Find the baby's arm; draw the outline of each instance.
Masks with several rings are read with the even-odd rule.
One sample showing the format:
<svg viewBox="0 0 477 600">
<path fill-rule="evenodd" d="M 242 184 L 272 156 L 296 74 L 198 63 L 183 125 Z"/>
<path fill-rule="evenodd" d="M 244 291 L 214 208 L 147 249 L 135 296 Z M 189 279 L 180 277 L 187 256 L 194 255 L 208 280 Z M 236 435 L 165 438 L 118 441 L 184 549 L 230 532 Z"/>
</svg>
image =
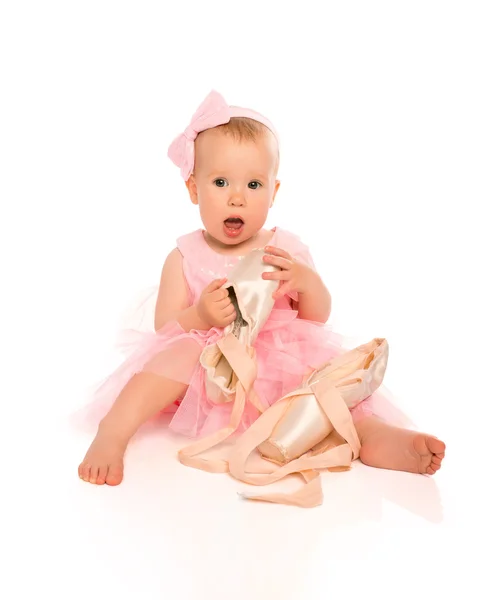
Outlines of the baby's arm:
<svg viewBox="0 0 477 600">
<path fill-rule="evenodd" d="M 156 303 L 154 325 L 156 331 L 171 321 L 177 321 L 186 332 L 195 329 L 201 330 L 210 329 L 210 326 L 204 323 L 198 315 L 196 306 L 190 306 L 187 285 L 183 274 L 182 255 L 176 247 L 167 257 L 164 264 L 162 272 L 158 295 Z"/>
<path fill-rule="evenodd" d="M 298 314 L 298 318 L 319 322 L 323 324 L 327 322 L 331 313 L 331 295 L 318 274 L 316 272 L 314 281 L 304 293 L 298 294 L 299 299 L 297 304 Z"/>
<path fill-rule="evenodd" d="M 297 302 L 294 301 L 294 307 L 298 312 L 298 317 L 304 319 L 322 323 L 326 323 L 330 317 L 332 300 L 330 293 L 317 271 L 313 258 L 308 247 L 305 247 L 301 253 L 296 257 L 298 261 L 303 263 L 309 267 L 313 272 L 314 276 L 306 287 L 306 293 L 297 294 Z"/>
</svg>

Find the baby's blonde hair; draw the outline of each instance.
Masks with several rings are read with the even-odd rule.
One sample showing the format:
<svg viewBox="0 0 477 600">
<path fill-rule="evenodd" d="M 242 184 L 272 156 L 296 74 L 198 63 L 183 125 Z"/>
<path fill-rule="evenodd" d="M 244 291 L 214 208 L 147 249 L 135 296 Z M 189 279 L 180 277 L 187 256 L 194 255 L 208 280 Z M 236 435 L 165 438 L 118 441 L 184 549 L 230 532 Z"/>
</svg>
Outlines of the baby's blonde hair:
<svg viewBox="0 0 477 600">
<path fill-rule="evenodd" d="M 266 135 L 271 132 L 264 124 L 246 117 L 231 117 L 229 122 L 216 127 L 216 129 L 220 130 L 227 134 L 231 135 L 240 141 L 255 141 L 260 137 Z"/>
<path fill-rule="evenodd" d="M 231 117 L 229 122 L 221 125 L 219 125 L 214 128 L 222 132 L 227 135 L 230 135 L 239 141 L 255 141 L 261 137 L 268 135 L 274 136 L 270 129 L 263 124 L 257 121 L 247 117 Z M 277 142 L 277 162 L 275 172 L 276 174 L 278 172 L 279 162 L 280 158 L 278 144 Z"/>
</svg>

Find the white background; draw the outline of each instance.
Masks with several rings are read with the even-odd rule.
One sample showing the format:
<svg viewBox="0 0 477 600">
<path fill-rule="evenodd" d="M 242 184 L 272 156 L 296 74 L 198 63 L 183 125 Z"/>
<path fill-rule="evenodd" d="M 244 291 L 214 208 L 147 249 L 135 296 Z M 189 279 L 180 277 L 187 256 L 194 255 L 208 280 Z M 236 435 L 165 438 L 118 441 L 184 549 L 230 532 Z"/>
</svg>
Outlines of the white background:
<svg viewBox="0 0 477 600">
<path fill-rule="evenodd" d="M 476 320 L 475 267 L 477 52 L 475 2 L 260 2 L 25 2 L 3 1 L 0 10 L 0 141 L 2 380 L 2 558 L 1 595 L 5 600 L 48 594 L 50 598 L 285 599 L 385 598 L 476 597 L 473 554 L 476 530 L 474 485 Z M 92 437 L 69 429 L 67 416 L 86 401 L 87 389 L 113 364 L 112 346 L 121 315 L 140 290 L 158 284 L 163 260 L 179 235 L 202 226 L 177 170 L 166 157 L 167 149 L 211 88 L 221 92 L 229 103 L 251 107 L 267 115 L 280 130 L 282 141 L 281 190 L 268 222 L 292 230 L 311 246 L 318 269 L 333 295 L 332 326 L 360 342 L 384 335 L 392 348 L 385 383 L 419 427 L 444 439 L 449 449 L 442 470 L 433 478 L 371 469 L 357 463 L 349 473 L 324 474 L 324 506 L 309 510 L 240 501 L 235 493 L 244 487 L 226 476 L 214 476 L 180 466 L 175 453 L 185 442 L 167 432 L 166 423 L 139 436 L 127 455 L 125 483 L 117 488 L 88 486 L 75 473 Z"/>
</svg>

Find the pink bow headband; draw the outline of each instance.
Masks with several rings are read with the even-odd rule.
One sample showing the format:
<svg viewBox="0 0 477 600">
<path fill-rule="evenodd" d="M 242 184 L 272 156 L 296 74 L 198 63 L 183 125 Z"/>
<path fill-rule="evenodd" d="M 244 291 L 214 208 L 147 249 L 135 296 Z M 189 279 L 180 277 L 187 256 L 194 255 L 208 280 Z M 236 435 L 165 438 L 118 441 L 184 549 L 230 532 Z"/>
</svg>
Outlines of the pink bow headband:
<svg viewBox="0 0 477 600">
<path fill-rule="evenodd" d="M 271 122 L 262 115 L 250 109 L 232 106 L 228 105 L 220 94 L 213 90 L 209 94 L 202 103 L 194 114 L 188 127 L 171 144 L 168 151 L 168 155 L 175 165 L 181 168 L 181 174 L 185 181 L 189 179 L 194 167 L 194 141 L 199 133 L 206 130 L 229 122 L 232 117 L 247 117 L 263 124 L 270 129 L 278 141 L 278 135 Z"/>
</svg>

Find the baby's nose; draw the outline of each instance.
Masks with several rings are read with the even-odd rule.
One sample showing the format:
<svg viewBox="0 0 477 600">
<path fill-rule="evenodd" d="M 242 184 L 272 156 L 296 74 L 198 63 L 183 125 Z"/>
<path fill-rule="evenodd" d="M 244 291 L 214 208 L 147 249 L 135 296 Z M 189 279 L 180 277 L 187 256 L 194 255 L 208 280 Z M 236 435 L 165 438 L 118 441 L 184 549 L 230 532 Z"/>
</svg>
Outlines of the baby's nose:
<svg viewBox="0 0 477 600">
<path fill-rule="evenodd" d="M 229 204 L 235 206 L 242 206 L 245 204 L 245 200 L 243 196 L 239 194 L 235 194 L 231 196 L 229 200 Z"/>
</svg>

